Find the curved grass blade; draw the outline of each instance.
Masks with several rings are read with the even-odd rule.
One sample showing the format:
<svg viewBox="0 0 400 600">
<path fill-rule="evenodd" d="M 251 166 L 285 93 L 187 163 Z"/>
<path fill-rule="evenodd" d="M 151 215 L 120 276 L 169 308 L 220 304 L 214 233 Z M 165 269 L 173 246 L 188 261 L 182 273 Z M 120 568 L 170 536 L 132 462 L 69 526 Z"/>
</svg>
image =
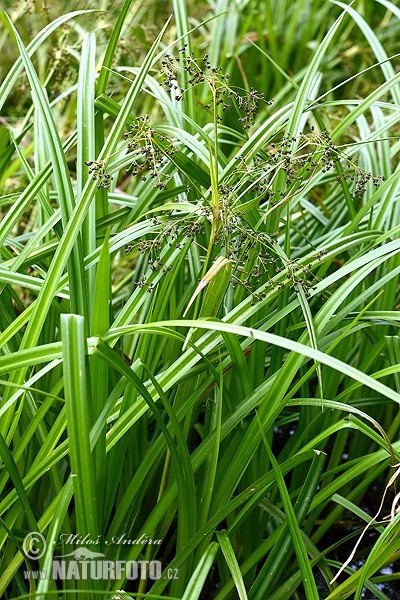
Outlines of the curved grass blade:
<svg viewBox="0 0 400 600">
<path fill-rule="evenodd" d="M 216 536 L 232 576 L 240 600 L 248 600 L 248 598 L 243 579 L 237 559 L 227 532 L 226 530 L 219 531 L 216 532 Z"/>
</svg>

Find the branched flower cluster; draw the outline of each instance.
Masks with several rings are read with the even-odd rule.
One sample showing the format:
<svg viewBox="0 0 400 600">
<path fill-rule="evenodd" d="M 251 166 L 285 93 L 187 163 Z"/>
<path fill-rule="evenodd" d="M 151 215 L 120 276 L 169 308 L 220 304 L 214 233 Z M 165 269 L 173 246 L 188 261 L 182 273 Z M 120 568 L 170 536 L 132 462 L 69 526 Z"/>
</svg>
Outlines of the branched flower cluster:
<svg viewBox="0 0 400 600">
<path fill-rule="evenodd" d="M 222 74 L 222 67 L 212 67 L 207 54 L 200 59 L 195 58 L 194 53 L 188 54 L 186 45 L 179 50 L 177 58 L 167 54 L 161 62 L 162 67 L 161 74 L 163 78 L 161 84 L 170 92 L 174 89 L 177 101 L 182 100 L 188 89 L 203 84 L 208 84 L 212 91 L 215 104 L 215 108 L 221 107 L 224 112 L 235 104 L 239 112 L 244 112 L 244 116 L 237 118 L 245 130 L 255 124 L 255 118 L 260 102 L 269 105 L 273 102 L 266 100 L 264 94 L 252 88 L 249 93 L 244 90 L 240 93 L 228 86 L 229 74 Z M 185 88 L 179 86 L 178 73 L 186 71 Z M 216 113 L 215 118 L 217 122 L 221 121 L 222 117 Z M 212 108 L 212 103 L 204 105 L 208 109 Z"/>
<path fill-rule="evenodd" d="M 229 74 L 224 75 L 221 68 L 212 68 L 207 54 L 200 60 L 196 59 L 193 54 L 187 54 L 186 45 L 179 52 L 179 56 L 175 58 L 167 54 L 162 61 L 162 69 L 161 73 L 164 77 L 162 83 L 169 91 L 173 89 L 178 92 L 176 99 L 181 101 L 186 90 L 199 84 L 208 83 L 212 90 L 216 109 L 220 106 L 225 111 L 233 105 L 226 103 L 227 96 L 235 104 L 239 112 L 244 113 L 238 120 L 245 129 L 255 124 L 256 112 L 261 101 L 268 105 L 273 103 L 264 99 L 264 95 L 253 88 L 248 92 L 240 93 L 228 87 Z M 162 190 L 171 176 L 162 169 L 168 164 L 168 160 L 178 151 L 171 139 L 163 135 L 150 125 L 150 115 L 137 116 L 129 129 L 124 135 L 124 140 L 128 141 L 127 148 L 136 155 L 126 172 L 145 180 L 149 177 L 153 182 L 153 186 Z M 101 183 L 98 187 L 108 187 L 111 179 L 105 172 L 104 165 L 98 161 L 88 163 L 90 174 Z M 179 87 L 177 79 L 177 72 L 184 69 L 188 76 L 185 82 L 185 89 Z M 222 116 L 215 114 L 216 121 L 220 121 Z M 211 104 L 207 104 L 205 108 L 211 108 Z"/>
<path fill-rule="evenodd" d="M 270 185 L 265 186 L 265 195 L 269 200 L 272 207 L 285 199 L 291 198 L 294 193 L 299 193 L 303 190 L 303 186 L 318 172 L 325 174 L 337 172 L 336 179 L 338 183 L 346 182 L 350 184 L 350 197 L 355 201 L 361 199 L 366 190 L 367 183 L 372 180 L 374 185 L 378 187 L 385 178 L 381 176 L 376 177 L 357 166 L 357 161 L 347 154 L 334 144 L 328 132 L 324 130 L 319 133 L 314 133 L 314 127 L 308 135 L 302 133 L 297 136 L 283 136 L 278 143 L 272 143 L 266 160 L 261 168 L 266 172 L 265 163 L 274 169 L 281 169 L 285 172 L 286 188 L 273 193 Z"/>
<path fill-rule="evenodd" d="M 372 181 L 373 185 L 377 187 L 385 180 L 385 176 L 379 176 L 373 177 L 371 173 L 366 171 L 359 171 L 359 177 L 357 178 L 353 175 L 348 175 L 346 176 L 355 182 L 354 188 L 350 195 L 354 202 L 361 200 L 366 191 L 366 187 L 369 181 Z"/>
<path fill-rule="evenodd" d="M 245 278 L 241 278 L 234 274 L 231 279 L 234 288 L 239 285 L 245 288 L 252 297 L 251 305 L 261 301 L 267 296 L 267 290 L 272 289 L 282 290 L 285 286 L 285 280 L 275 281 L 271 277 L 287 269 L 286 279 L 291 281 L 290 288 L 298 295 L 300 286 L 303 290 L 306 299 L 310 297 L 312 292 L 316 290 L 316 284 L 320 282 L 319 278 L 312 273 L 313 264 L 311 263 L 305 265 L 293 260 L 286 262 L 281 259 L 270 255 L 266 257 L 265 252 L 259 249 L 255 256 L 255 260 L 250 271 L 245 273 Z M 259 233 L 256 237 L 260 249 L 264 244 Z M 322 255 L 326 253 L 326 250 L 322 250 L 317 258 L 323 265 Z M 260 283 L 265 283 L 265 286 L 259 291 Z M 239 264 L 244 265 L 244 261 L 241 259 Z M 323 294 L 319 295 L 323 300 Z M 248 254 L 247 250 L 244 255 Z"/>
<path fill-rule="evenodd" d="M 170 247 L 174 246 L 179 249 L 184 247 L 183 239 L 195 240 L 198 235 L 206 235 L 203 219 L 200 217 L 193 219 L 193 216 L 189 215 L 180 216 L 176 215 L 166 215 L 165 219 L 161 220 L 157 217 L 153 217 L 152 222 L 154 226 L 161 226 L 160 230 L 154 238 L 150 239 L 140 239 L 138 245 L 137 250 L 141 253 L 151 257 L 148 261 L 150 268 L 154 271 L 163 269 L 164 274 L 171 269 L 165 266 L 160 256 L 162 249 L 166 246 Z"/>
<path fill-rule="evenodd" d="M 244 96 L 242 96 L 233 90 L 230 90 L 230 95 L 237 103 L 239 110 L 244 110 L 244 116 L 239 118 L 238 121 L 242 123 L 243 128 L 247 129 L 255 125 L 255 119 L 259 104 L 263 101 L 270 105 L 273 103 L 270 101 L 266 101 L 263 93 L 259 92 L 253 88 L 251 88 L 250 92 Z"/>
<path fill-rule="evenodd" d="M 227 257 L 236 268 L 230 280 L 234 288 L 238 285 L 243 286 L 252 297 L 252 305 L 257 301 L 262 301 L 266 296 L 268 288 L 282 290 L 285 286 L 285 281 L 274 281 L 273 277 L 283 271 L 287 270 L 286 278 L 291 280 L 290 288 L 298 294 L 298 285 L 302 287 L 306 297 L 309 298 L 319 280 L 312 272 L 313 264 L 303 265 L 294 260 L 286 261 L 275 252 L 274 245 L 278 232 L 271 234 L 254 230 L 245 223 L 243 214 L 239 211 L 233 211 L 228 208 L 225 220 L 215 243 L 225 249 Z M 327 252 L 322 249 L 316 256 L 317 260 L 323 264 L 322 258 Z M 266 284 L 262 291 L 258 291 L 262 283 Z"/>
<path fill-rule="evenodd" d="M 127 171 L 133 175 L 141 175 L 142 180 L 146 181 L 148 176 L 152 179 L 154 187 L 162 190 L 171 176 L 161 170 L 166 166 L 169 157 L 178 151 L 171 140 L 157 132 L 155 128 L 151 127 L 149 123 L 150 119 L 148 114 L 136 118 L 131 126 L 130 131 L 124 134 L 124 139 L 129 140 L 127 146 L 129 150 L 137 152 L 137 158 L 134 158 Z"/>
<path fill-rule="evenodd" d="M 243 213 L 224 203 L 223 197 L 226 191 L 222 185 L 220 191 L 220 206 L 221 226 L 214 242 L 216 247 L 220 247 L 235 268 L 231 280 L 233 288 L 240 284 L 252 297 L 252 304 L 265 298 L 268 288 L 284 289 L 285 281 L 274 281 L 274 276 L 287 269 L 287 278 L 291 279 L 290 288 L 298 294 L 298 284 L 302 287 L 306 296 L 309 297 L 319 280 L 312 272 L 313 264 L 303 265 L 295 261 L 285 261 L 277 255 L 272 245 L 277 235 L 255 231 L 245 223 Z M 210 207 L 203 205 L 195 217 L 191 214 L 182 216 L 166 214 L 161 219 L 153 216 L 153 226 L 160 226 L 160 230 L 154 237 L 140 239 L 137 250 L 148 258 L 147 263 L 151 270 L 166 273 L 171 270 L 171 266 L 166 266 L 161 257 L 162 250 L 167 246 L 173 246 L 177 249 L 183 248 L 185 244 L 184 240 L 189 240 L 200 245 L 198 240 L 206 236 L 206 222 L 211 220 Z M 138 287 L 149 286 L 148 291 L 152 291 L 153 287 L 143 275 Z M 326 250 L 321 250 L 316 257 L 321 263 Z M 263 291 L 258 291 L 262 283 L 266 284 Z M 127 255 L 133 247 L 128 246 L 126 250 Z"/>
<path fill-rule="evenodd" d="M 98 188 L 108 189 L 110 185 L 111 181 L 111 175 L 106 172 L 105 167 L 105 161 L 88 161 L 84 164 L 89 167 L 88 171 L 94 180 L 98 180 Z"/>
<path fill-rule="evenodd" d="M 168 245 L 183 248 L 185 241 L 190 240 L 206 250 L 208 234 L 212 223 L 214 245 L 221 248 L 220 253 L 229 259 L 235 269 L 231 278 L 232 287 L 243 286 L 252 297 L 253 303 L 266 297 L 268 289 L 289 287 L 296 294 L 301 288 L 308 299 L 320 280 L 312 273 L 317 263 L 323 264 L 325 249 L 316 254 L 316 263 L 284 259 L 277 250 L 275 241 L 280 230 L 267 232 L 252 227 L 240 207 L 252 200 L 259 209 L 261 221 L 280 205 L 300 195 L 317 173 L 324 176 L 316 178 L 318 185 L 346 183 L 353 201 L 359 200 L 365 192 L 368 181 L 378 186 L 384 177 L 375 177 L 358 167 L 357 162 L 334 143 L 327 131 L 316 132 L 312 126 L 310 131 L 296 136 L 285 135 L 267 146 L 249 161 L 241 153 L 237 159 L 236 168 L 226 180 L 219 182 L 217 207 L 214 193 L 212 205 L 209 196 L 195 200 L 197 210 L 186 215 L 165 211 L 161 218 L 153 217 L 154 224 L 160 226 L 156 234 L 139 242 L 138 251 L 147 256 L 150 269 L 166 273 L 169 269 L 160 258 L 162 250 Z M 186 45 L 178 53 L 177 58 L 167 54 L 162 61 L 162 84 L 169 92 L 173 91 L 177 100 L 182 100 L 187 90 L 192 87 L 207 83 L 212 93 L 212 101 L 205 107 L 214 111 L 214 119 L 218 122 L 221 118 L 216 114 L 218 107 L 223 111 L 234 105 L 241 116 L 239 120 L 244 128 L 253 127 L 259 104 L 266 101 L 263 94 L 254 89 L 244 93 L 234 90 L 228 85 L 229 75 L 223 75 L 221 68 L 212 68 L 207 54 L 201 60 L 188 53 Z M 156 179 L 156 187 L 162 189 L 168 177 L 160 170 L 176 150 L 172 142 L 150 126 L 148 116 L 136 118 L 125 139 L 129 139 L 128 149 L 138 152 L 138 158 L 133 161 L 129 171 L 137 176 L 148 170 L 152 179 Z M 274 184 L 278 171 L 285 174 L 283 184 L 278 187 Z M 138 285 L 146 285 L 144 278 Z"/>
<path fill-rule="evenodd" d="M 318 171 L 326 175 L 326 182 L 331 185 L 338 181 L 346 180 L 350 183 L 351 195 L 355 199 L 365 192 L 365 187 L 370 180 L 377 186 L 384 177 L 375 177 L 358 168 L 356 161 L 334 144 L 327 132 L 315 133 L 312 129 L 309 134 L 301 134 L 297 137 L 283 136 L 280 141 L 270 145 L 249 163 L 242 157 L 238 157 L 236 169 L 230 178 L 220 183 L 218 189 L 218 209 L 211 205 L 210 199 L 198 198 L 196 202 L 197 210 L 184 216 L 166 211 L 161 220 L 153 218 L 155 225 L 160 225 L 160 230 L 153 239 L 140 240 L 138 251 L 150 256 L 149 265 L 152 270 L 166 269 L 159 256 L 166 245 L 182 248 L 184 239 L 191 240 L 201 246 L 207 245 L 207 233 L 216 211 L 218 215 L 218 227 L 214 243 L 235 267 L 231 280 L 233 287 L 243 286 L 252 297 L 253 302 L 263 300 L 269 288 L 283 289 L 287 284 L 296 293 L 302 288 L 306 297 L 310 296 L 319 280 L 314 274 L 315 263 L 303 264 L 303 261 L 285 260 L 276 251 L 274 244 L 280 230 L 268 233 L 254 229 L 246 220 L 246 214 L 240 208 L 242 203 L 253 199 L 258 202 L 260 213 L 268 214 L 279 204 L 302 192 L 303 188 Z M 285 173 L 285 187 L 277 191 L 273 188 L 274 176 L 281 168 Z M 316 254 L 317 263 L 323 264 L 325 249 Z M 276 282 L 276 275 L 286 271 L 285 277 Z M 332 178 L 332 172 L 342 174 Z M 325 180 L 318 178 L 319 185 Z"/>
<path fill-rule="evenodd" d="M 152 218 L 152 223 L 154 227 L 160 227 L 159 232 L 152 238 L 140 238 L 136 250 L 147 258 L 147 264 L 152 272 L 161 272 L 165 275 L 172 270 L 172 266 L 165 263 L 161 255 L 163 249 L 167 246 L 175 246 L 176 249 L 182 249 L 185 245 L 185 237 L 194 240 L 197 234 L 205 235 L 206 233 L 200 220 L 193 221 L 188 215 L 181 218 L 173 218 L 169 215 L 164 219 L 160 220 L 157 216 Z M 147 291 L 150 293 L 154 290 L 154 285 L 144 274 L 136 285 L 140 288 L 147 287 Z M 125 253 L 129 254 L 134 248 L 130 245 L 125 248 Z"/>
</svg>

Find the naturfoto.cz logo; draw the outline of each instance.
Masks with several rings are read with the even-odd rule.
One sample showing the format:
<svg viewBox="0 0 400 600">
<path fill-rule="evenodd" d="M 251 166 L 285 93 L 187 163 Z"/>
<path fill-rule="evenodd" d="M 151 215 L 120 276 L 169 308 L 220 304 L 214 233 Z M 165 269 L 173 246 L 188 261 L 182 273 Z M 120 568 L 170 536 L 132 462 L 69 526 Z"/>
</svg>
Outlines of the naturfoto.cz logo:
<svg viewBox="0 0 400 600">
<path fill-rule="evenodd" d="M 103 553 L 94 551 L 84 546 L 75 549 L 70 553 L 52 557 L 51 574 L 47 571 L 24 571 L 25 579 L 79 580 L 117 580 L 121 579 L 132 580 L 144 579 L 157 580 L 162 577 L 162 565 L 160 561 L 154 560 L 149 561 L 143 560 L 108 560 Z M 32 532 L 25 537 L 23 544 L 23 552 L 30 560 L 37 560 L 44 556 L 46 549 L 46 540 L 40 532 Z M 169 579 L 178 579 L 177 569 L 168 569 L 164 576 Z M 85 538 L 74 537 L 79 542 Z"/>
</svg>

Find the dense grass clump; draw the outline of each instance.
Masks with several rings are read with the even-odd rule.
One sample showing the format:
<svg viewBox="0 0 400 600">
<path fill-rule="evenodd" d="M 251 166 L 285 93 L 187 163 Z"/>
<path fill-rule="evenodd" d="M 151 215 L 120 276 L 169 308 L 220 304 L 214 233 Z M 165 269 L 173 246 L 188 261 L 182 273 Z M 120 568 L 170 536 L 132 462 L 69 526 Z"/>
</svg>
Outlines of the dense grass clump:
<svg viewBox="0 0 400 600">
<path fill-rule="evenodd" d="M 270 600 L 366 598 L 398 598 L 399 500 L 396 485 L 400 461 L 399 231 L 400 75 L 396 44 L 400 30 L 400 10 L 389 0 L 342 2 L 281 1 L 141 3 L 127 0 L 80 5 L 42 2 L 6 3 L 1 17 L 2 81 L 0 88 L 0 244 L 0 393 L 0 596 L 6 598 L 149 598 Z"/>
</svg>

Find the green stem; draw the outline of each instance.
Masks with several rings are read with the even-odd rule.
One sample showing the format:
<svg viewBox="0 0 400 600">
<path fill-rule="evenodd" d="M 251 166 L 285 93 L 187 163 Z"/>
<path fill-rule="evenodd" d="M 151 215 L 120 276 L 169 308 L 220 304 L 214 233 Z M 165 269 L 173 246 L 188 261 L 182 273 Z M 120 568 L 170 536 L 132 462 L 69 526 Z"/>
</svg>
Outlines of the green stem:
<svg viewBox="0 0 400 600">
<path fill-rule="evenodd" d="M 218 131 L 217 108 L 217 101 L 215 83 L 213 79 L 211 86 L 212 86 L 213 100 L 214 128 L 214 148 L 212 148 L 211 142 L 209 139 L 210 165 L 211 193 L 212 193 L 212 217 L 211 232 L 206 255 L 201 275 L 201 279 L 203 279 L 208 270 L 211 257 L 214 247 L 214 243 L 218 233 L 220 225 L 220 210 L 219 205 L 218 182 Z M 201 293 L 197 297 L 194 310 L 193 318 L 196 319 L 199 313 L 200 307 L 200 303 Z"/>
</svg>

